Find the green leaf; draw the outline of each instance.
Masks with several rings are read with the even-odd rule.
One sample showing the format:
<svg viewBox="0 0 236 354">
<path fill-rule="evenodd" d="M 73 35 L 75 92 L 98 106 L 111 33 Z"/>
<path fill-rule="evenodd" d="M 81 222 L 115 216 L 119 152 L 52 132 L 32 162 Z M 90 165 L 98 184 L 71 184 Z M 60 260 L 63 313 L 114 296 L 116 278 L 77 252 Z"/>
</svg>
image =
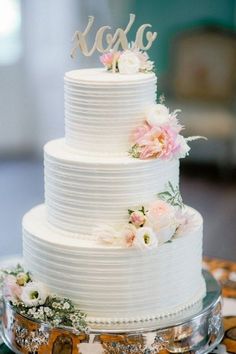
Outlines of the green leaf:
<svg viewBox="0 0 236 354">
<path fill-rule="evenodd" d="M 143 213 L 145 216 L 146 211 L 145 213 L 145 209 L 143 205 L 139 211 Z"/>
<path fill-rule="evenodd" d="M 170 192 L 166 191 L 167 192 L 162 192 L 157 195 L 160 196 L 167 197 L 167 196 L 171 197 L 172 196 Z"/>
<path fill-rule="evenodd" d="M 169 180 L 168 184 L 172 192 L 175 193 L 176 192 L 171 182 Z"/>
<path fill-rule="evenodd" d="M 167 187 L 167 191 L 162 192 L 158 194 L 158 197 L 163 200 L 174 206 L 177 206 L 181 208 L 184 206 L 183 202 L 178 186 L 174 187 L 170 181 L 168 181 Z"/>
<path fill-rule="evenodd" d="M 135 210 L 128 209 L 128 214 L 131 215 L 134 211 Z"/>
</svg>

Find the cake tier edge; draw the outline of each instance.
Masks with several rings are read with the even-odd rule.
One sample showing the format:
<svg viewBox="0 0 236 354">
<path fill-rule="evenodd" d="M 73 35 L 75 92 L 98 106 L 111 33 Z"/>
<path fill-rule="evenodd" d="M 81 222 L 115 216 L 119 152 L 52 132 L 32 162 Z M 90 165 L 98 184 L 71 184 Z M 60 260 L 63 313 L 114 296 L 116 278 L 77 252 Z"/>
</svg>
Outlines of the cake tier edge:
<svg viewBox="0 0 236 354">
<path fill-rule="evenodd" d="M 205 283 L 202 276 L 202 217 L 197 211 L 188 207 L 195 215 L 198 221 L 196 228 L 187 234 L 175 239 L 170 243 L 166 243 L 155 249 L 147 250 L 105 246 L 91 240 L 81 240 L 52 226 L 47 222 L 45 206 L 41 205 L 31 210 L 23 219 L 23 248 L 25 267 L 31 271 L 35 278 L 45 284 L 51 292 L 71 299 L 83 311 L 88 314 L 88 322 L 105 324 L 126 323 L 151 320 L 171 316 L 195 304 L 205 296 Z"/>
<path fill-rule="evenodd" d="M 178 187 L 179 183 L 179 160 L 166 161 L 162 160 L 145 160 L 135 159 L 128 156 L 114 158 L 103 158 L 89 157 L 67 146 L 65 139 L 57 139 L 46 144 L 44 149 L 45 153 L 44 166 L 45 164 L 45 202 L 47 206 L 48 219 L 52 224 L 61 229 L 71 232 L 79 232 L 85 235 L 92 235 L 92 231 L 97 225 L 106 224 L 108 219 L 111 226 L 118 227 L 127 221 L 128 209 L 132 209 L 140 206 L 140 201 L 143 205 L 148 204 L 157 198 L 157 194 L 166 190 L 169 182 L 171 182 L 173 186 Z"/>
</svg>

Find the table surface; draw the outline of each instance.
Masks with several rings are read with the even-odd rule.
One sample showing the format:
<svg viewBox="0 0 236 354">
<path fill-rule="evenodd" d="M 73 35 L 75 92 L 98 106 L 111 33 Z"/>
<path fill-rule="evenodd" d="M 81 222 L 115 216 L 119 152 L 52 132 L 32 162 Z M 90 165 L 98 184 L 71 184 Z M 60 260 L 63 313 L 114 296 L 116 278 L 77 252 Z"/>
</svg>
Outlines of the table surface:
<svg viewBox="0 0 236 354">
<path fill-rule="evenodd" d="M 222 287 L 223 299 L 223 313 L 224 321 L 225 335 L 221 343 L 212 353 L 217 354 L 236 353 L 236 263 L 224 260 L 204 258 L 203 267 L 211 272 L 220 283 Z M 0 354 L 15 354 L 11 351 L 2 343 L 0 346 Z M 162 354 L 167 354 L 170 353 L 164 350 L 159 353 Z"/>
</svg>

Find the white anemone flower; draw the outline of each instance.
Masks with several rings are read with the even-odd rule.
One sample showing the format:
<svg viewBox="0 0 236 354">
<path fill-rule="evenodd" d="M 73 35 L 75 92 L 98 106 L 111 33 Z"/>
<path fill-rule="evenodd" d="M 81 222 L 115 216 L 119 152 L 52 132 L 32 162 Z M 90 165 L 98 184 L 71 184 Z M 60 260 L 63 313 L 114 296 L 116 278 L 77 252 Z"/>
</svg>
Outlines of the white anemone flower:
<svg viewBox="0 0 236 354">
<path fill-rule="evenodd" d="M 45 303 L 47 296 L 47 292 L 45 288 L 41 283 L 37 282 L 29 282 L 23 287 L 21 297 L 22 302 L 28 307 L 32 307 L 42 305 Z"/>
<path fill-rule="evenodd" d="M 133 242 L 133 246 L 140 249 L 150 249 L 154 248 L 158 246 L 158 240 L 156 235 L 152 229 L 153 228 L 147 227 L 142 227 L 137 230 L 134 241 Z"/>
</svg>

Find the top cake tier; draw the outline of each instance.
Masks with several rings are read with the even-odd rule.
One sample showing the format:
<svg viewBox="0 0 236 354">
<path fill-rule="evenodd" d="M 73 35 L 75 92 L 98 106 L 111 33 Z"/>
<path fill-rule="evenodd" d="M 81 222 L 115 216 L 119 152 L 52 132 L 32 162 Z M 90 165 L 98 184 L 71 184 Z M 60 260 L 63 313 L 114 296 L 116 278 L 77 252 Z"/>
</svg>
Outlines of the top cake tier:
<svg viewBox="0 0 236 354">
<path fill-rule="evenodd" d="M 112 73 L 105 70 L 106 69 L 86 69 L 70 71 L 65 74 L 65 115 L 66 137 L 66 143 L 70 146 L 77 149 L 81 152 L 93 155 L 126 155 L 130 147 L 130 138 L 133 131 L 138 125 L 142 124 L 145 118 L 145 108 L 154 103 L 156 99 L 156 83 L 157 79 L 154 73 L 140 73 L 132 75 L 124 75 L 117 73 Z"/>
</svg>

